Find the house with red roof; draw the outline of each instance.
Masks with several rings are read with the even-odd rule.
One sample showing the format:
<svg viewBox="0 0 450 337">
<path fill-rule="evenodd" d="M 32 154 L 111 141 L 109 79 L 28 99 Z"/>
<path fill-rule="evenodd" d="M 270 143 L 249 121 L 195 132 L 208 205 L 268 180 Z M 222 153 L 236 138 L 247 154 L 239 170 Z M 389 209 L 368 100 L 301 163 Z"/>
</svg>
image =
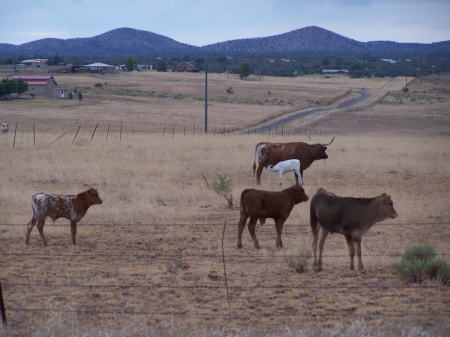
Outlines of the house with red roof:
<svg viewBox="0 0 450 337">
<path fill-rule="evenodd" d="M 56 81 L 54 79 L 52 75 L 46 76 L 39 76 L 37 75 L 33 76 L 21 75 L 13 76 L 13 79 L 18 79 L 20 78 L 29 85 L 29 90 L 24 94 L 29 94 L 34 93 L 37 95 L 53 95 L 53 92 L 57 85 Z"/>
</svg>

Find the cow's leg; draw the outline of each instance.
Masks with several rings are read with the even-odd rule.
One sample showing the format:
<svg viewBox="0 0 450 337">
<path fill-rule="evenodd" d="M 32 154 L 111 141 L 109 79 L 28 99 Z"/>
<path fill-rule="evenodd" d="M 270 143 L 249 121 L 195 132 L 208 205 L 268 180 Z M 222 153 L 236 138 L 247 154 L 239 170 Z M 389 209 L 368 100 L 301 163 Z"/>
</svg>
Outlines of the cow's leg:
<svg viewBox="0 0 450 337">
<path fill-rule="evenodd" d="M 43 229 L 45 224 L 45 218 L 43 219 L 39 219 L 36 227 L 37 227 L 38 230 L 44 245 L 47 246 L 47 243 L 45 238 Z"/>
<path fill-rule="evenodd" d="M 25 240 L 25 244 L 28 244 L 29 242 L 30 232 L 31 234 L 32 229 L 35 225 L 37 223 L 38 219 L 33 215 L 33 216 L 29 222 L 27 226 L 27 230 Z"/>
<path fill-rule="evenodd" d="M 283 229 L 284 223 L 286 220 L 286 218 L 284 217 L 279 217 L 275 222 L 277 234 L 276 245 L 277 248 L 282 248 L 282 241 L 281 237 Z"/>
<path fill-rule="evenodd" d="M 346 236 L 346 241 L 348 246 L 350 261 L 350 270 L 354 270 L 354 258 L 355 254 L 354 241 L 353 237 L 350 235 L 348 236 Z"/>
<path fill-rule="evenodd" d="M 260 162 L 258 167 L 256 171 L 256 181 L 257 185 L 261 185 L 261 183 L 260 179 L 264 166 L 261 162 Z"/>
<path fill-rule="evenodd" d="M 244 214 L 241 214 L 240 219 L 238 223 L 238 240 L 237 245 L 238 249 L 241 249 L 242 247 L 242 235 L 245 225 L 246 222 L 248 218 L 248 215 Z"/>
<path fill-rule="evenodd" d="M 318 266 L 317 261 L 317 255 L 316 255 L 318 239 L 319 235 L 320 227 L 318 224 L 315 224 L 315 227 L 311 226 L 313 238 L 312 243 L 312 247 L 314 259 L 313 266 L 313 267 L 316 271 Z"/>
<path fill-rule="evenodd" d="M 356 252 L 357 260 L 358 258 L 358 271 L 362 273 L 364 272 L 364 267 L 362 262 L 361 253 L 361 239 L 356 239 L 355 237 L 354 242 L 354 244 Z"/>
<path fill-rule="evenodd" d="M 71 220 L 70 222 L 71 230 L 71 236 L 73 244 L 76 245 L 76 238 L 77 228 L 77 224 L 76 222 Z"/>
<path fill-rule="evenodd" d="M 257 240 L 255 230 L 258 217 L 250 217 L 250 220 L 248 225 L 248 229 L 254 244 L 254 247 L 258 249 L 260 248 L 259 244 Z"/>
<path fill-rule="evenodd" d="M 283 173 L 281 172 L 279 172 L 279 179 L 278 183 L 281 187 L 282 181 Z"/>
<path fill-rule="evenodd" d="M 303 182 L 302 177 L 299 170 L 295 170 L 294 173 L 295 173 L 296 183 L 297 185 L 301 184 L 299 185 L 303 185 Z"/>
<path fill-rule="evenodd" d="M 319 243 L 319 257 L 316 271 L 321 271 L 322 269 L 322 255 L 326 238 L 329 232 L 323 228 L 322 227 L 321 235 Z"/>
</svg>

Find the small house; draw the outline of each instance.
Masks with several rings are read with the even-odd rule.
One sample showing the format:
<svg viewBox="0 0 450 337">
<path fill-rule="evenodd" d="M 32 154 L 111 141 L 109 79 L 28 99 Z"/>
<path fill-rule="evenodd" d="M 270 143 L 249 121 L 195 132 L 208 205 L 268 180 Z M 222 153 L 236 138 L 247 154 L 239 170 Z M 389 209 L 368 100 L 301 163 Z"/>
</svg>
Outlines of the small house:
<svg viewBox="0 0 450 337">
<path fill-rule="evenodd" d="M 175 66 L 175 71 L 178 72 L 195 72 L 196 70 L 194 65 L 190 63 L 186 62 L 183 62 Z"/>
<path fill-rule="evenodd" d="M 24 94 L 29 94 L 33 93 L 37 95 L 52 95 L 53 90 L 56 88 L 57 84 L 54 79 L 51 75 L 45 76 L 47 75 L 41 76 L 37 75 L 33 76 L 22 75 L 14 76 L 13 75 L 13 79 L 18 79 L 20 78 L 29 85 L 29 90 Z"/>
</svg>

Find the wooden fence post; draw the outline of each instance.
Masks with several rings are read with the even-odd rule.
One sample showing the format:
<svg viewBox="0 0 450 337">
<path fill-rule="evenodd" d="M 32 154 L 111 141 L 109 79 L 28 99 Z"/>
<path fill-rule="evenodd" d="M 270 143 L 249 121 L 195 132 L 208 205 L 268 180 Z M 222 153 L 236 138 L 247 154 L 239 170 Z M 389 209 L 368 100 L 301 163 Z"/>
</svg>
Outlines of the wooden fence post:
<svg viewBox="0 0 450 337">
<path fill-rule="evenodd" d="M 73 144 L 81 127 L 81 123 L 74 137 L 72 144 Z"/>
<path fill-rule="evenodd" d="M 121 120 L 120 131 L 120 140 L 121 142 L 122 128 L 122 122 Z"/>
<path fill-rule="evenodd" d="M 0 281 L 0 311 L 2 319 L 3 326 L 7 327 L 6 313 L 4 305 L 3 297 L 2 293 L 1 280 Z"/>
<path fill-rule="evenodd" d="M 16 135 L 17 129 L 17 121 L 16 123 L 15 130 L 13 144 L 13 150 L 15 146 Z"/>
<path fill-rule="evenodd" d="M 98 125 L 98 121 L 91 137 L 90 142 L 91 142 L 96 131 Z"/>
</svg>

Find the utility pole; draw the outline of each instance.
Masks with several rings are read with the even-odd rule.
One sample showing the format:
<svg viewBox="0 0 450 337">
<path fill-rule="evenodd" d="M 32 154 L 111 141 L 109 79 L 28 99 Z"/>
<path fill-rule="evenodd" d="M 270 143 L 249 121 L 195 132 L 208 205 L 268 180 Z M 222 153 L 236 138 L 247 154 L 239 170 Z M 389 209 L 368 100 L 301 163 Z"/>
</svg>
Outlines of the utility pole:
<svg viewBox="0 0 450 337">
<path fill-rule="evenodd" d="M 205 106 L 204 125 L 204 131 L 206 135 L 208 132 L 208 118 L 207 113 L 208 103 L 208 99 L 207 78 L 207 63 L 205 63 Z"/>
</svg>

